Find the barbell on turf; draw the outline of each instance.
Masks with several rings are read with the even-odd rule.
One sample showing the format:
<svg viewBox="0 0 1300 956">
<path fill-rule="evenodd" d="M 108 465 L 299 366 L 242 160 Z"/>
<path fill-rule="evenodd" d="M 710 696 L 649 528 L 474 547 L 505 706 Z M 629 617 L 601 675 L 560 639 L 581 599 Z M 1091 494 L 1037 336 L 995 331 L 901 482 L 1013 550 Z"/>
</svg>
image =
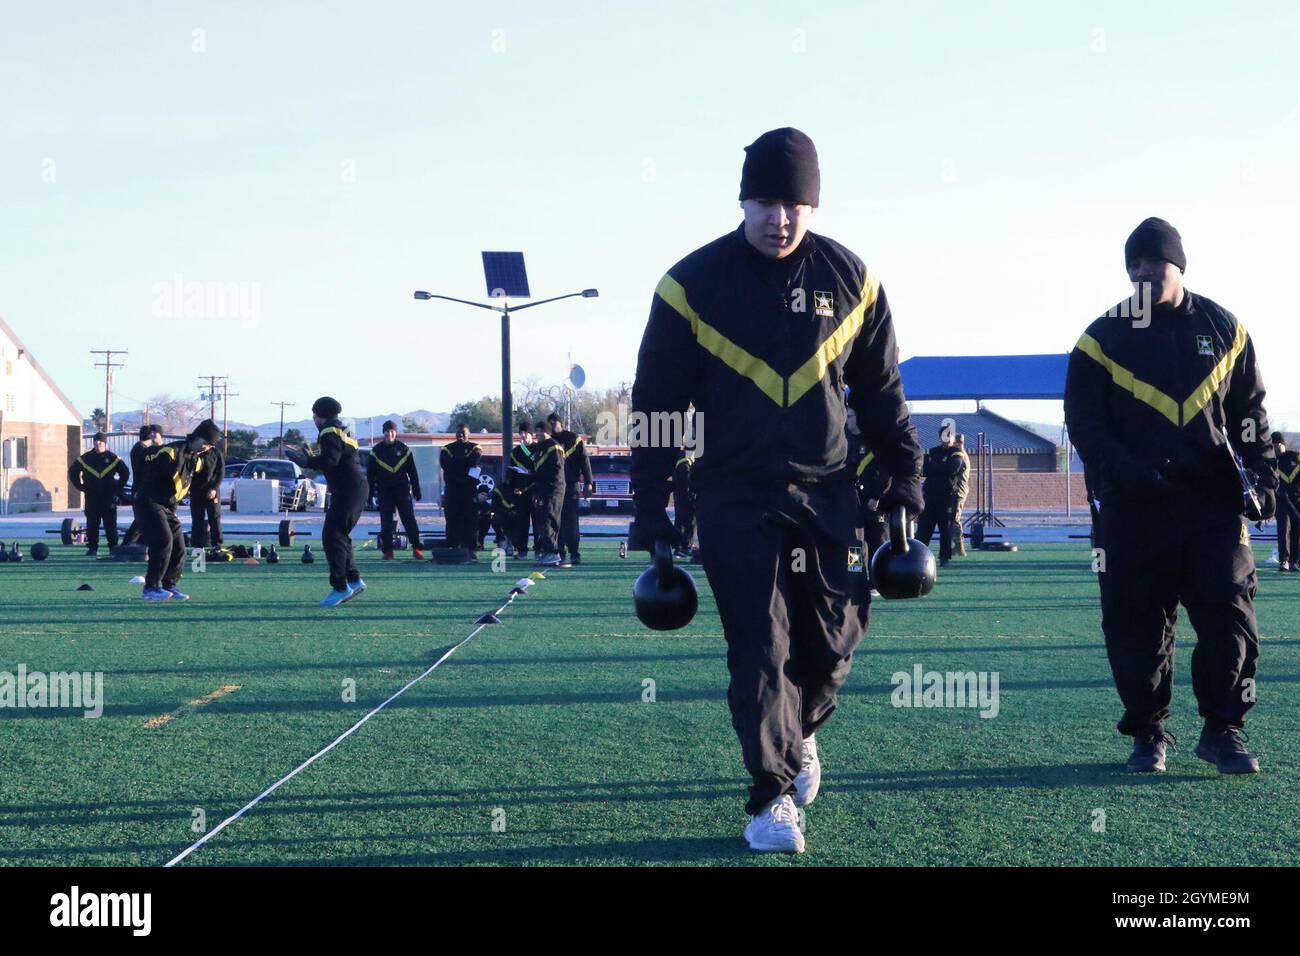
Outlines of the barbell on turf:
<svg viewBox="0 0 1300 956">
<path fill-rule="evenodd" d="M 222 535 L 243 536 L 263 536 L 276 535 L 278 544 L 282 547 L 292 547 L 295 536 L 311 536 L 311 532 L 296 530 L 291 519 L 281 519 L 274 529 L 268 528 L 248 530 L 224 530 Z M 45 534 L 59 534 L 63 545 L 71 545 L 84 536 L 85 531 L 76 518 L 64 518 L 59 529 L 46 529 Z M 187 543 L 188 545 L 188 532 L 186 532 Z"/>
</svg>

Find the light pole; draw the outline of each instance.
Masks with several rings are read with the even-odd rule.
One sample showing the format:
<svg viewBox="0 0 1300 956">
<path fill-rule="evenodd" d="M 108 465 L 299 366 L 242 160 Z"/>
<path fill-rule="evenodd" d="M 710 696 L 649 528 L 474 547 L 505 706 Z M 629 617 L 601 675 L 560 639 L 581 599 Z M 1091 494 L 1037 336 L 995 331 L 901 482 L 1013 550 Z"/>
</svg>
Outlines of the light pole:
<svg viewBox="0 0 1300 956">
<path fill-rule="evenodd" d="M 512 448 L 513 428 L 512 401 L 510 387 L 511 376 L 510 365 L 510 315 L 515 312 L 572 297 L 598 298 L 598 289 L 590 288 L 579 292 L 571 293 L 513 307 L 503 298 L 503 305 L 495 305 L 467 300 L 421 291 L 414 292 L 414 298 L 418 300 L 438 299 L 468 305 L 501 313 L 501 353 L 503 422 L 502 433 L 502 455 L 499 480 L 505 486 L 508 464 Z"/>
</svg>

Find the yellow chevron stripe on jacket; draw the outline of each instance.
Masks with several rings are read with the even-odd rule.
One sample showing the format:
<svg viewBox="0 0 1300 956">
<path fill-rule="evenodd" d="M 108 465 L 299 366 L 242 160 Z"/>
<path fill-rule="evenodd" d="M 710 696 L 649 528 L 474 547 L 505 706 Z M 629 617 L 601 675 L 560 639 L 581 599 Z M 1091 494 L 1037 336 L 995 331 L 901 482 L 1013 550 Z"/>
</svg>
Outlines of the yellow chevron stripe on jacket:
<svg viewBox="0 0 1300 956">
<path fill-rule="evenodd" d="M 356 439 L 349 435 L 343 430 L 334 426 L 328 426 L 319 432 L 319 437 L 322 438 L 328 434 L 336 434 L 344 444 L 348 445 L 354 449 L 358 449 L 359 445 Z"/>
<path fill-rule="evenodd" d="M 1184 424 L 1201 411 L 1212 398 L 1235 364 L 1246 344 L 1248 336 L 1243 324 L 1238 321 L 1233 343 L 1223 357 L 1200 385 L 1184 402 L 1182 406 Z"/>
<path fill-rule="evenodd" d="M 879 291 L 879 280 L 868 269 L 865 283 L 858 304 L 822 344 L 810 359 L 790 376 L 788 404 L 793 405 L 821 381 L 830 365 L 838 359 L 861 329 L 865 320 L 866 311 L 874 305 Z"/>
<path fill-rule="evenodd" d="M 1284 482 L 1288 484 L 1292 484 L 1300 474 L 1300 463 L 1298 463 L 1296 467 L 1289 473 L 1284 473 L 1279 470 L 1279 478 Z"/>
<path fill-rule="evenodd" d="M 1245 348 L 1249 336 L 1243 324 L 1238 320 L 1232 344 L 1210 373 L 1181 405 L 1173 398 L 1150 384 L 1137 379 L 1129 370 L 1110 359 L 1095 339 L 1085 332 L 1075 346 L 1104 367 L 1109 373 L 1114 384 L 1130 392 L 1136 398 L 1158 411 L 1176 425 L 1186 425 L 1211 401 Z"/>
<path fill-rule="evenodd" d="M 1085 332 L 1079 340 L 1075 347 L 1106 369 L 1115 385 L 1131 393 L 1138 400 L 1143 402 L 1162 414 L 1175 425 L 1182 425 L 1179 418 L 1180 408 L 1176 401 L 1152 385 L 1138 379 L 1127 369 L 1115 362 L 1106 355 L 1096 340 Z"/>
<path fill-rule="evenodd" d="M 743 349 L 701 318 L 688 301 L 684 288 L 669 274 L 665 274 L 656 288 L 656 294 L 688 322 L 698 344 L 755 385 L 776 404 L 783 407 L 790 407 L 821 381 L 830 366 L 844 351 L 863 326 L 866 312 L 876 301 L 880 283 L 876 276 L 868 270 L 859 303 L 813 354 L 788 380 L 788 401 L 786 393 L 787 381 L 766 362 Z"/>
<path fill-rule="evenodd" d="M 860 478 L 867 467 L 875 458 L 874 451 L 868 452 L 856 468 L 856 477 Z"/>
<path fill-rule="evenodd" d="M 120 459 L 114 458 L 103 470 L 97 470 L 91 466 L 85 461 L 83 456 L 79 456 L 76 460 L 83 470 L 100 480 L 115 469 Z"/>
<path fill-rule="evenodd" d="M 396 464 L 391 466 L 376 455 L 373 449 L 371 451 L 371 458 L 379 465 L 390 472 L 396 474 L 404 465 L 411 456 L 411 453 L 409 449 Z"/>
<path fill-rule="evenodd" d="M 583 445 L 583 438 L 579 436 L 575 442 L 572 448 L 564 451 L 564 455 L 567 459 L 579 446 Z"/>
</svg>

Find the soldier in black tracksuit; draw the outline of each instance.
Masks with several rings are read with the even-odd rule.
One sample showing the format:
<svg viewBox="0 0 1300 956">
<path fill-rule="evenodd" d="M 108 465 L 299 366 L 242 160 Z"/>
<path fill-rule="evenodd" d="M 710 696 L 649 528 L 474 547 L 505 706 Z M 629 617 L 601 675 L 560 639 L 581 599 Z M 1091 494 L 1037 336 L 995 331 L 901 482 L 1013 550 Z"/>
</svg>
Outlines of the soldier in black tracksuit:
<svg viewBox="0 0 1300 956">
<path fill-rule="evenodd" d="M 318 453 L 305 458 L 305 466 L 324 473 L 330 498 L 321 532 L 321 546 L 328 560 L 331 586 L 335 592 L 356 591 L 361 579 L 354 562 L 351 534 L 362 514 L 369 496 L 368 482 L 359 462 L 358 444 L 339 419 L 342 405 L 330 397 L 322 397 L 313 404 L 313 418 L 319 429 Z"/>
<path fill-rule="evenodd" d="M 966 464 L 964 455 L 959 455 L 949 425 L 940 430 L 945 439 L 927 452 L 923 469 L 924 478 L 923 491 L 925 507 L 917 526 L 917 540 L 928 545 L 937 527 L 940 535 L 940 563 L 945 566 L 952 557 L 952 524 L 959 502 L 959 490 L 965 479 Z"/>
<path fill-rule="evenodd" d="M 114 452 L 107 450 L 105 433 L 99 432 L 94 435 L 94 448 L 82 454 L 68 467 L 68 478 L 72 485 L 84 495 L 84 512 L 86 520 L 87 552 L 91 556 L 97 554 L 99 539 L 99 524 L 103 523 L 110 550 L 118 546 L 116 499 L 131 475 L 127 465 Z"/>
<path fill-rule="evenodd" d="M 672 498 L 674 506 L 674 525 L 677 541 L 677 556 L 688 556 L 695 546 L 696 528 L 696 510 L 695 495 L 692 487 L 691 478 L 694 461 L 692 456 L 683 454 L 675 464 L 672 480 Z"/>
<path fill-rule="evenodd" d="M 746 810 L 756 816 L 783 795 L 794 794 L 807 739 L 829 718 L 867 623 L 869 590 L 860 560 L 851 571 L 850 552 L 861 548 L 858 502 L 847 460 L 844 387 L 861 429 L 894 482 L 884 508 L 902 504 L 914 515 L 921 507 L 918 475 L 922 456 L 909 418 L 897 365 L 898 349 L 887 299 L 877 277 L 847 248 L 824 236 L 777 224 L 788 209 L 804 215 L 816 204 L 816 166 L 811 141 L 794 129 L 768 132 L 748 148 L 742 185 L 746 222 L 672 266 L 657 287 L 640 349 L 632 400 L 633 414 L 685 414 L 689 404 L 710 427 L 693 467 L 701 556 L 727 639 L 731 718 L 753 783 Z M 665 511 L 678 444 L 637 442 L 631 439 L 637 549 L 675 536 Z M 804 561 L 791 564 L 796 549 Z"/>
<path fill-rule="evenodd" d="M 1125 246 L 1131 281 L 1153 285 L 1149 311 L 1123 302 L 1090 325 L 1069 356 L 1064 412 L 1071 437 L 1084 463 L 1094 498 L 1103 630 L 1113 675 L 1124 709 L 1118 731 L 1136 738 L 1130 770 L 1163 770 L 1173 679 L 1174 626 L 1181 601 L 1199 638 L 1192 656 L 1193 689 L 1206 726 L 1195 752 L 1225 772 L 1254 772 L 1259 765 L 1243 746 L 1240 729 L 1253 702 L 1258 644 L 1254 599 L 1257 581 L 1235 451 L 1252 473 L 1261 508 L 1250 519 L 1268 518 L 1275 504 L 1275 461 L 1263 402 L 1265 391 L 1251 338 L 1240 320 L 1211 300 L 1184 290 L 1180 280 L 1186 262 L 1177 232 L 1161 219 L 1143 221 Z"/>
<path fill-rule="evenodd" d="M 384 559 L 392 559 L 394 550 L 395 512 L 400 518 L 416 560 L 422 559 L 421 539 L 412 501 L 421 501 L 421 493 L 418 472 L 409 447 L 397 439 L 397 426 L 392 420 L 383 423 L 384 441 L 372 446 L 367 464 L 367 475 L 371 497 L 377 501 L 381 524 L 379 543 Z"/>
<path fill-rule="evenodd" d="M 563 421 L 556 412 L 547 417 L 552 426 L 555 439 L 563 451 L 565 459 L 565 495 L 561 511 L 559 537 L 559 552 L 563 561 L 566 557 L 574 564 L 580 564 L 580 547 L 579 498 L 585 494 L 589 499 L 593 482 L 592 469 L 583 438 L 574 432 L 565 430 Z"/>
<path fill-rule="evenodd" d="M 219 447 L 215 444 L 203 454 L 203 467 L 197 474 L 190 490 L 190 506 L 192 519 L 190 540 L 193 547 L 202 548 L 220 548 L 222 544 L 220 486 L 224 476 L 224 457 Z"/>
<path fill-rule="evenodd" d="M 462 423 L 456 428 L 457 439 L 441 449 L 440 462 L 443 474 L 447 546 L 465 548 L 472 558 L 477 549 L 477 525 L 478 511 L 476 498 L 481 447 L 469 439 L 469 427 Z"/>
<path fill-rule="evenodd" d="M 133 521 L 123 538 L 123 544 L 134 544 L 142 540 L 141 517 L 147 497 L 145 456 L 161 444 L 163 436 L 161 426 L 155 425 L 141 425 L 138 442 L 133 446 L 130 453 L 133 506 Z"/>
<path fill-rule="evenodd" d="M 148 561 L 143 592 L 171 591 L 177 597 L 185 597 L 176 590 L 182 575 L 186 551 L 184 536 L 175 508 L 190 491 L 195 480 L 205 469 L 203 452 L 220 439 L 220 431 L 211 420 L 204 420 L 187 438 L 158 446 L 144 454 L 144 464 L 146 496 L 140 515 L 141 530 L 147 547 Z"/>
<path fill-rule="evenodd" d="M 530 492 L 532 507 L 535 539 L 534 544 L 538 563 L 558 563 L 560 522 L 566 490 L 565 462 L 563 448 L 552 434 L 552 425 L 547 422 L 539 422 L 536 427 L 539 439 L 534 449 L 534 461 L 533 480 Z"/>
<path fill-rule="evenodd" d="M 521 558 L 526 557 L 528 553 L 529 529 L 532 518 L 531 490 L 534 477 L 534 446 L 532 424 L 526 423 L 520 428 L 519 441 L 512 449 L 506 476 L 507 481 L 506 490 L 510 507 L 509 511 L 508 536 L 515 556 Z"/>
<path fill-rule="evenodd" d="M 1287 449 L 1283 435 L 1276 431 L 1273 435 L 1279 482 L 1276 514 L 1279 570 L 1285 572 L 1300 572 L 1300 453 Z"/>
</svg>

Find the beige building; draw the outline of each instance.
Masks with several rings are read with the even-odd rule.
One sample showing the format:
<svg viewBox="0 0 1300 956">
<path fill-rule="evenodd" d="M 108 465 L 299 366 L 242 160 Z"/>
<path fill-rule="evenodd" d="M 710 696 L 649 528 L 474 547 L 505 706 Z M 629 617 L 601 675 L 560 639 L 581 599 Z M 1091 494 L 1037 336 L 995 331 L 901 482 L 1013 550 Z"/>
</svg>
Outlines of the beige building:
<svg viewBox="0 0 1300 956">
<path fill-rule="evenodd" d="M 82 416 L 37 362 L 8 324 L 0 317 L 0 451 L 0 513 L 75 509 L 81 506 L 80 494 L 67 481 L 68 466 L 82 450 Z"/>
</svg>

